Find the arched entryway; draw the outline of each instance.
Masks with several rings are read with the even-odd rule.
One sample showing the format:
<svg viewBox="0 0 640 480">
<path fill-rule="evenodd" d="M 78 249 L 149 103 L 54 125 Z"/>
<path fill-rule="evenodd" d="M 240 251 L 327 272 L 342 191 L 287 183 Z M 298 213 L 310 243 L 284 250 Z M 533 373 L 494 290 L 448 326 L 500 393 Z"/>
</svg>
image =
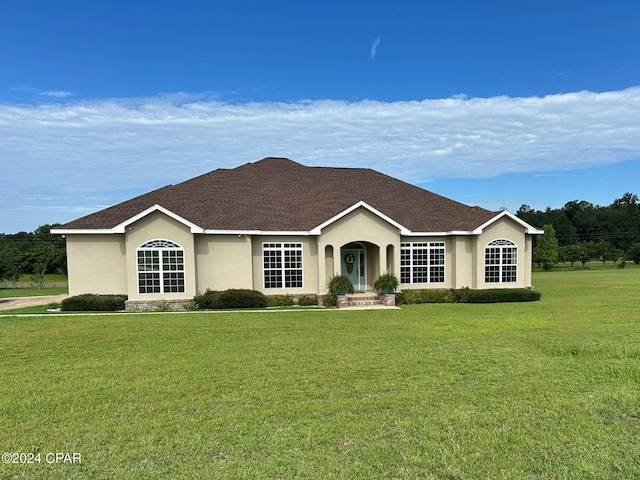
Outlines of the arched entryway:
<svg viewBox="0 0 640 480">
<path fill-rule="evenodd" d="M 340 250 L 341 266 L 341 274 L 349 277 L 356 290 L 365 290 L 367 285 L 366 282 L 366 270 L 367 263 L 365 246 L 357 242 L 353 242 L 343 246 Z"/>
</svg>

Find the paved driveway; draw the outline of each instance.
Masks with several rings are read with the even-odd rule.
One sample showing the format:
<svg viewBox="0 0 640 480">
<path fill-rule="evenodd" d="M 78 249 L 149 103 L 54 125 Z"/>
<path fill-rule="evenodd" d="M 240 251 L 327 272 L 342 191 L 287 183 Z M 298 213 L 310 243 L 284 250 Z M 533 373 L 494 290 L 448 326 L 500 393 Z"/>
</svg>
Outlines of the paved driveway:
<svg viewBox="0 0 640 480">
<path fill-rule="evenodd" d="M 64 299 L 69 297 L 68 293 L 63 295 L 47 296 L 21 297 L 11 298 L 0 298 L 0 310 L 6 310 L 27 307 L 31 306 L 46 305 L 55 302 L 60 302 Z"/>
</svg>

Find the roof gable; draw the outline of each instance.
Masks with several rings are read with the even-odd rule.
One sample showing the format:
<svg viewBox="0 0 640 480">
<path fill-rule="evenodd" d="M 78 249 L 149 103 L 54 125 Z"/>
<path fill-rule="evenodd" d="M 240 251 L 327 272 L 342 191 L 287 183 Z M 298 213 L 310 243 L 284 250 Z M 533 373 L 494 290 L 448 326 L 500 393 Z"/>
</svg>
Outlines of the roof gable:
<svg viewBox="0 0 640 480">
<path fill-rule="evenodd" d="M 305 232 L 315 235 L 326 225 L 340 218 L 361 205 L 401 230 L 402 234 L 442 232 L 473 232 L 502 213 L 465 205 L 370 169 L 322 167 L 308 167 L 284 158 L 269 158 L 231 169 L 218 169 L 178 184 L 164 187 L 63 225 L 56 229 L 56 233 L 76 233 L 94 231 L 120 232 L 124 226 L 153 211 L 160 210 L 188 226 L 193 233 L 238 232 Z"/>
<path fill-rule="evenodd" d="M 505 210 L 503 210 L 494 217 L 478 227 L 472 232 L 475 234 L 481 234 L 485 228 L 491 225 L 497 221 L 503 218 L 508 218 L 522 227 L 524 233 L 536 235 L 540 235 L 545 232 L 535 228 L 516 216 Z"/>
<path fill-rule="evenodd" d="M 393 226 L 399 229 L 402 235 L 407 229 L 393 220 L 362 201 L 360 201 L 314 228 L 309 233 L 313 235 L 320 235 L 322 230 L 323 229 L 361 207 L 366 209 Z"/>
</svg>

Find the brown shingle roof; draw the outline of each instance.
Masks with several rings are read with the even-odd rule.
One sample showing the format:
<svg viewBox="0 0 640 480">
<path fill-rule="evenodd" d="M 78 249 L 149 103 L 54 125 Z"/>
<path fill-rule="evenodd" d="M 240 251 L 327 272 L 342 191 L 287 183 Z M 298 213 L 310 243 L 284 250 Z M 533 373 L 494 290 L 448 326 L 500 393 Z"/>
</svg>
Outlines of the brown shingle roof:
<svg viewBox="0 0 640 480">
<path fill-rule="evenodd" d="M 471 231 L 498 214 L 478 207 L 470 207 L 370 169 L 318 167 L 307 167 L 287 159 L 271 157 L 231 169 L 218 169 L 178 184 L 164 187 L 60 226 L 59 229 L 110 229 L 157 204 L 204 229 L 221 230 L 303 231 L 309 231 L 357 203 L 362 201 L 414 232 Z"/>
</svg>

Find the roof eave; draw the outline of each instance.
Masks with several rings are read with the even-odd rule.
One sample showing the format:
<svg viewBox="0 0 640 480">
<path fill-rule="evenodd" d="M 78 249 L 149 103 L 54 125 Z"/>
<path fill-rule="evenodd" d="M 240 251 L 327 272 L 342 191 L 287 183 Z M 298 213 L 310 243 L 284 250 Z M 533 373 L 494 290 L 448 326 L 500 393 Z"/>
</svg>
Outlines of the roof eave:
<svg viewBox="0 0 640 480">
<path fill-rule="evenodd" d="M 191 233 L 202 233 L 206 232 L 203 228 L 197 225 L 161 206 L 157 204 L 118 224 L 113 227 L 109 228 L 79 229 L 75 228 L 68 229 L 62 228 L 51 229 L 51 234 L 123 234 L 132 224 L 154 212 L 160 212 L 164 214 L 189 228 Z"/>
</svg>

